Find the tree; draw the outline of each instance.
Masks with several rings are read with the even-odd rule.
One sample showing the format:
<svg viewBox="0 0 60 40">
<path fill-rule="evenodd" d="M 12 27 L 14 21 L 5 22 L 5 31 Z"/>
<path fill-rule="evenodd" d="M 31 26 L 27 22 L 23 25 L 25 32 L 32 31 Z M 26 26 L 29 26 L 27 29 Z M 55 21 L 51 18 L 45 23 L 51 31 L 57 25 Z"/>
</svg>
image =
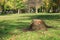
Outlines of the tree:
<svg viewBox="0 0 60 40">
<path fill-rule="evenodd" d="M 26 6 L 23 1 L 24 0 L 15 0 L 15 6 L 17 10 L 18 8 L 18 15 L 20 12 L 20 10 L 26 8 Z"/>
<path fill-rule="evenodd" d="M 42 5 L 44 13 L 45 12 L 50 12 L 52 5 L 52 0 L 43 0 L 43 5 Z"/>
<path fill-rule="evenodd" d="M 7 0 L 5 4 L 5 9 L 7 10 L 11 9 L 15 9 L 14 6 L 15 8 L 14 4 L 15 5 L 14 1 L 15 3 L 15 0 Z"/>
<path fill-rule="evenodd" d="M 27 3 L 29 10 L 30 13 L 31 9 L 34 11 L 36 12 L 34 13 L 38 13 L 38 8 L 41 6 L 42 0 L 28 0 L 27 2 L 29 3 Z"/>
<path fill-rule="evenodd" d="M 2 9 L 2 13 L 5 13 L 5 7 L 4 9 L 5 1 L 6 0 L 0 0 L 0 5 Z"/>
<path fill-rule="evenodd" d="M 20 11 L 20 9 L 24 9 L 26 7 L 24 3 L 23 4 L 23 0 L 1 0 L 3 1 L 0 0 L 0 5 L 2 8 L 2 13 L 5 13 L 6 10 L 15 9 L 17 10 L 18 8 L 18 15 Z"/>
<path fill-rule="evenodd" d="M 57 12 L 60 7 L 60 0 L 53 0 L 53 11 L 54 13 Z"/>
<path fill-rule="evenodd" d="M 0 0 L 0 5 L 2 9 L 2 14 L 5 14 L 6 10 L 13 9 L 14 9 L 14 0 Z"/>
</svg>

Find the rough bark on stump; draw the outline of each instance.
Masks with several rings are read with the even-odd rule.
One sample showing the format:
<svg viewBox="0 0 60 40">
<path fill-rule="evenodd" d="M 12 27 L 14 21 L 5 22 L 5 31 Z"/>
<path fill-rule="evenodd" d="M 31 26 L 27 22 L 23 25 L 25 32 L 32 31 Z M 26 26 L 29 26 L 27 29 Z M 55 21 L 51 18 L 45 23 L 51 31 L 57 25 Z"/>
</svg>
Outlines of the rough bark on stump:
<svg viewBox="0 0 60 40">
<path fill-rule="evenodd" d="M 47 30 L 47 26 L 44 22 L 43 20 L 35 19 L 33 19 L 32 22 L 32 24 L 31 24 L 29 29 L 32 30 Z"/>
</svg>

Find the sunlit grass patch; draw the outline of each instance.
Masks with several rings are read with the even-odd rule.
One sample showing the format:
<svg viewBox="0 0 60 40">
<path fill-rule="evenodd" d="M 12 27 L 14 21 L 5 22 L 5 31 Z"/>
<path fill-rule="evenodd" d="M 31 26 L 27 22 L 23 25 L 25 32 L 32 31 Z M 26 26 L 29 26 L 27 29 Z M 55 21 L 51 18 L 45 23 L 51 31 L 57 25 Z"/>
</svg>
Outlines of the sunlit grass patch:
<svg viewBox="0 0 60 40">
<path fill-rule="evenodd" d="M 60 14 L 53 14 L 52 13 L 48 14 L 50 13 L 46 14 L 47 13 L 43 14 L 42 13 L 40 14 L 41 13 L 35 14 L 27 13 L 29 14 L 25 13 L 27 14 L 21 14 L 17 15 L 19 14 L 6 15 L 1 15 L 0 18 L 0 40 L 13 40 L 11 39 L 16 40 L 60 40 Z M 48 31 L 40 31 L 42 30 L 36 31 L 29 31 L 25 32 L 21 29 L 26 28 L 28 28 L 30 26 L 32 19 L 41 19 L 48 25 L 53 27 L 55 28 L 48 28 Z"/>
</svg>

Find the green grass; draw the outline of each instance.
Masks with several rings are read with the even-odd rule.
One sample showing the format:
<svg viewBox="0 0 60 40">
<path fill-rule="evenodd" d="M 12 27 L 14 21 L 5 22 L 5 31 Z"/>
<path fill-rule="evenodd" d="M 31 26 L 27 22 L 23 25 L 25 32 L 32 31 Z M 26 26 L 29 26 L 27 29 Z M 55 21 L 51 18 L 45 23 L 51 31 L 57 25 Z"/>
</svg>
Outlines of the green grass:
<svg viewBox="0 0 60 40">
<path fill-rule="evenodd" d="M 39 13 L 39 14 L 34 14 L 34 13 L 32 14 L 31 13 L 27 13 L 27 14 L 10 14 L 10 15 L 0 15 L 0 40 L 60 40 L 60 14 L 57 13 L 55 14 L 53 13 L 54 14 L 50 13 L 50 14 L 46 14 L 46 13 L 45 14 L 43 13 L 43 14 L 41 14 Z M 41 31 L 41 30 L 38 30 L 38 31 L 27 31 L 27 32 L 22 31 L 22 28 L 28 28 L 30 26 L 30 23 L 31 23 L 32 19 L 41 19 L 44 20 L 45 23 L 50 26 L 55 27 L 55 28 L 48 28 L 48 31 Z M 56 28 L 58 28 L 56 29 Z"/>
</svg>

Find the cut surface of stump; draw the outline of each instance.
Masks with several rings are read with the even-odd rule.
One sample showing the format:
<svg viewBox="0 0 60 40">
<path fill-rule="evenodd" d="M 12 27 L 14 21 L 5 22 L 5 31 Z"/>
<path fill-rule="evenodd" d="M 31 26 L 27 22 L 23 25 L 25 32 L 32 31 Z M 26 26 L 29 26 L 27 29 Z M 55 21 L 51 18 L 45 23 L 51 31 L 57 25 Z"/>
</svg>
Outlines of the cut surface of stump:
<svg viewBox="0 0 60 40">
<path fill-rule="evenodd" d="M 29 29 L 32 30 L 47 30 L 47 27 L 43 20 L 37 19 L 33 19 Z"/>
</svg>

